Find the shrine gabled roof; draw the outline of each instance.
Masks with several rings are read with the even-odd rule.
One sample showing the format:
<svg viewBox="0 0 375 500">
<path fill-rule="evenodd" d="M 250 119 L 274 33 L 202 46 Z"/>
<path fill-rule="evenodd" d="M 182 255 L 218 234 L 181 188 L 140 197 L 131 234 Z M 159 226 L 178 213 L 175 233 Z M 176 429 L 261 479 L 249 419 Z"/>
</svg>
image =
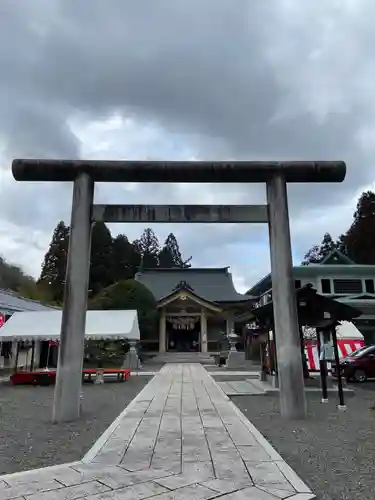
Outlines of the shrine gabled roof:
<svg viewBox="0 0 375 500">
<path fill-rule="evenodd" d="M 166 269 L 160 268 L 150 269 L 146 269 L 136 274 L 135 279 L 145 285 L 153 294 L 156 300 L 159 301 L 173 293 L 183 281 L 195 295 L 208 302 L 224 303 L 251 301 L 253 297 L 238 293 L 235 289 L 233 282 L 232 276 L 227 267 L 223 268 L 190 268 L 182 269 L 172 268 Z"/>
<path fill-rule="evenodd" d="M 182 296 L 185 296 L 185 298 L 189 298 L 197 302 L 206 307 L 217 311 L 221 311 L 220 307 L 217 302 L 210 301 L 194 293 L 193 289 L 189 286 L 187 282 L 181 281 L 173 290 L 173 291 L 166 296 L 159 299 L 159 306 L 162 307 L 167 304 Z"/>
</svg>

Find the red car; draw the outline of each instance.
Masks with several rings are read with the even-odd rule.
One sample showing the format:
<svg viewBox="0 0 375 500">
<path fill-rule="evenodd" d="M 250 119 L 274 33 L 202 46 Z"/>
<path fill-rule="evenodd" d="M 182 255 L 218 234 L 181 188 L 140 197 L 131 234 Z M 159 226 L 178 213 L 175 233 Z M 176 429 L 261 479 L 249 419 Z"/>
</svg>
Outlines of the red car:
<svg viewBox="0 0 375 500">
<path fill-rule="evenodd" d="M 348 382 L 353 381 L 363 383 L 369 378 L 375 378 L 375 345 L 371 346 L 367 346 L 353 352 L 348 356 L 340 360 L 339 366 L 342 376 L 344 376 Z M 335 364 L 332 364 L 332 375 L 337 377 L 337 368 Z"/>
</svg>

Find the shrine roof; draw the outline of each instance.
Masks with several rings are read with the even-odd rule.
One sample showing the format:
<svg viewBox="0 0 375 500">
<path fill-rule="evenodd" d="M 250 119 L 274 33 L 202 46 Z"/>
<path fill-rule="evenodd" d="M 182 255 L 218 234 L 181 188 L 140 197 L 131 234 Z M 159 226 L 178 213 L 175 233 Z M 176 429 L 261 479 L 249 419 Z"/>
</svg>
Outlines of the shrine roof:
<svg viewBox="0 0 375 500">
<path fill-rule="evenodd" d="M 243 302 L 253 300 L 251 296 L 238 293 L 235 289 L 232 277 L 228 267 L 222 268 L 170 268 L 166 269 L 162 268 L 146 269 L 136 274 L 135 279 L 145 285 L 153 294 L 157 301 L 169 295 L 183 282 L 187 284 L 194 294 L 209 302 L 224 303 Z"/>
</svg>

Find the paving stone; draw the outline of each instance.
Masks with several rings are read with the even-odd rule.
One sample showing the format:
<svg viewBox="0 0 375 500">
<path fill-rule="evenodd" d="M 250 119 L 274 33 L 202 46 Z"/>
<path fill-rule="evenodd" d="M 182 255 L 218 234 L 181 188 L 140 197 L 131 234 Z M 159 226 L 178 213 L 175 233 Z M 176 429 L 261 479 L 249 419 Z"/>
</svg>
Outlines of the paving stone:
<svg viewBox="0 0 375 500">
<path fill-rule="evenodd" d="M 222 494 L 226 493 L 230 493 L 253 485 L 252 481 L 248 477 L 247 481 L 237 481 L 234 479 L 214 479 L 206 481 L 200 484 L 209 488 L 217 491 Z"/>
<path fill-rule="evenodd" d="M 251 477 L 253 481 L 256 486 L 273 487 L 279 489 L 295 492 L 294 488 L 282 473 L 275 463 L 269 462 L 253 463 L 255 462 L 246 462 L 246 466 Z"/>
<path fill-rule="evenodd" d="M 231 385 L 230 386 L 228 382 L 218 382 L 218 386 L 222 389 L 225 394 L 232 392 L 236 392 Z"/>
<path fill-rule="evenodd" d="M 159 500 L 207 500 L 217 498 L 218 496 L 217 492 L 203 486 L 196 484 L 177 489 L 160 495 L 156 497 Z"/>
<path fill-rule="evenodd" d="M 258 445 L 259 446 L 237 446 L 237 449 L 243 460 L 248 462 L 255 461 L 253 462 L 273 461 L 272 459 L 262 446 Z"/>
<path fill-rule="evenodd" d="M 125 448 L 121 450 L 116 451 L 114 450 L 104 451 L 97 454 L 92 461 L 92 463 L 109 464 L 116 465 L 121 462 L 125 452 Z"/>
<path fill-rule="evenodd" d="M 86 482 L 90 480 L 97 480 L 114 489 L 152 480 L 156 478 L 163 477 L 173 473 L 168 470 L 160 470 L 148 469 L 135 472 L 129 472 L 120 467 L 103 467 L 105 468 L 94 467 L 95 464 L 86 464 L 76 469 L 81 473 L 81 482 Z"/>
<path fill-rule="evenodd" d="M 62 466 L 47 467 L 42 469 L 27 471 L 6 476 L 6 482 L 0 483 L 0 491 L 6 485 L 13 487 L 25 484 L 37 483 L 42 481 L 48 483 L 54 480 L 66 486 L 81 483 L 81 475 L 71 467 L 62 465 Z"/>
<path fill-rule="evenodd" d="M 194 484 L 198 484 L 199 480 L 196 476 L 179 474 L 179 475 L 170 476 L 165 478 L 158 479 L 154 480 L 159 484 L 171 490 Z"/>
<path fill-rule="evenodd" d="M 38 492 L 29 496 L 27 494 L 27 500 L 74 500 L 84 498 L 100 493 L 110 490 L 111 489 L 99 482 L 93 481 L 94 482 L 83 483 L 79 485 L 71 486 L 62 488 L 58 490 L 48 491 L 42 493 Z"/>
<path fill-rule="evenodd" d="M 234 391 L 234 392 L 246 394 L 253 394 L 259 392 L 255 390 L 255 389 L 251 384 L 245 381 L 232 381 L 228 382 L 228 384 Z"/>
<path fill-rule="evenodd" d="M 276 462 L 275 462 L 277 466 L 286 478 L 298 492 L 305 493 L 311 493 L 311 491 L 309 487 L 302 481 L 285 461 L 278 461 Z"/>
<path fill-rule="evenodd" d="M 314 494 L 310 493 L 297 493 L 297 494 L 291 497 L 287 500 L 312 500 L 316 498 L 316 497 Z"/>
<path fill-rule="evenodd" d="M 80 473 L 80 482 L 83 483 L 89 481 L 97 480 L 102 482 L 111 488 L 115 488 L 128 485 L 133 484 L 131 477 L 132 473 L 126 471 L 120 467 L 114 466 L 106 466 L 94 463 L 92 464 L 85 464 L 74 466 L 74 470 Z"/>
<path fill-rule="evenodd" d="M 86 500 L 141 500 L 151 498 L 161 494 L 168 491 L 167 489 L 153 482 L 149 482 L 130 486 L 123 488 L 100 494 L 86 497 Z M 160 496 L 155 497 L 160 499 Z"/>
<path fill-rule="evenodd" d="M 187 446 L 183 445 L 183 460 L 185 463 L 188 462 L 205 462 L 210 461 L 210 454 L 206 444 L 206 447 L 201 446 L 199 447 Z"/>
<path fill-rule="evenodd" d="M 273 495 L 278 499 L 283 499 L 281 500 L 288 499 L 294 499 L 295 495 L 289 491 L 285 490 L 280 490 L 276 488 L 268 487 L 257 486 L 260 490 L 264 490 L 264 491 Z"/>
<path fill-rule="evenodd" d="M 233 493 L 230 493 L 221 497 L 224 500 L 279 500 L 275 496 L 269 493 L 259 489 L 256 487 L 250 487 L 238 491 Z"/>
<path fill-rule="evenodd" d="M 33 482 L 27 482 L 7 487 L 8 486 L 2 486 L 0 490 L 0 500 L 6 500 L 13 499 L 17 497 L 21 497 L 24 495 L 30 495 L 38 492 L 38 496 L 42 494 L 42 492 L 64 488 L 64 486 L 56 481 L 52 480 L 38 480 Z"/>
<path fill-rule="evenodd" d="M 195 478 L 197 482 L 206 479 L 210 479 L 215 477 L 215 474 L 212 462 L 211 461 L 207 462 L 182 462 L 182 474 L 187 477 Z"/>
</svg>

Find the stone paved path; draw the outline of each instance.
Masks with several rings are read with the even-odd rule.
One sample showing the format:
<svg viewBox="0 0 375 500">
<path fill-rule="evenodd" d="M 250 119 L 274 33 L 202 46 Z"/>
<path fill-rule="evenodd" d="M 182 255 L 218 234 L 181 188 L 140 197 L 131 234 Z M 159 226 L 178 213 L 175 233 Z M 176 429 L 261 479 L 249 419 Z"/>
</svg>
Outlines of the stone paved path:
<svg viewBox="0 0 375 500">
<path fill-rule="evenodd" d="M 265 389 L 263 388 L 257 380 L 245 379 L 247 380 L 216 382 L 219 386 L 223 391 L 223 392 L 229 396 L 248 395 L 261 395 L 266 393 Z"/>
<path fill-rule="evenodd" d="M 75 500 L 83 498 L 87 500 L 139 500 L 152 498 L 156 500 L 214 499 L 219 498 L 229 500 L 275 500 L 279 499 L 306 500 L 316 498 L 309 489 L 295 474 L 263 437 L 229 399 L 200 364 L 169 364 L 164 366 L 80 462 L 9 475 L 0 477 L 0 500 Z"/>
</svg>

